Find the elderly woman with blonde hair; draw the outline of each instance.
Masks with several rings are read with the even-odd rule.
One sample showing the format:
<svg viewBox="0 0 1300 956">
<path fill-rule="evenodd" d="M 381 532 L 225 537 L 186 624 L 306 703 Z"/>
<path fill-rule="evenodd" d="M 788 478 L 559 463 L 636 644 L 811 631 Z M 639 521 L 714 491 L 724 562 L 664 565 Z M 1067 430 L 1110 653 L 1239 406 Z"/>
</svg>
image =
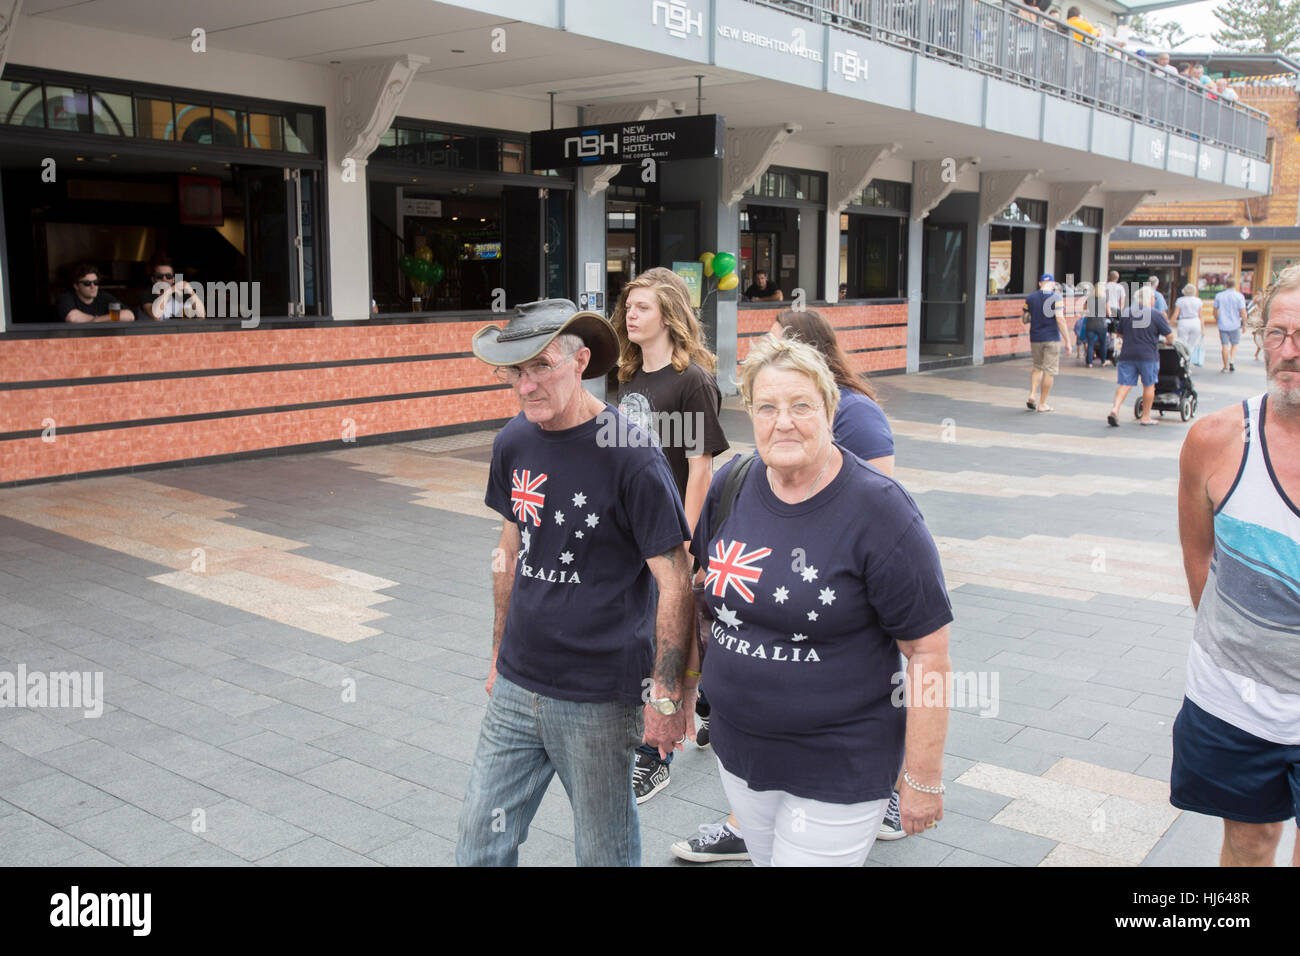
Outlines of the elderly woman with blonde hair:
<svg viewBox="0 0 1300 956">
<path fill-rule="evenodd" d="M 953 618 L 936 546 L 914 502 L 900 485 L 835 444 L 831 434 L 840 391 L 821 353 L 802 341 L 765 337 L 753 346 L 742 369 L 740 391 L 753 422 L 757 455 L 749 460 L 734 457 L 713 479 L 691 546 L 706 573 L 705 594 L 712 620 L 705 668 L 712 708 L 711 733 L 723 784 L 755 865 L 862 865 L 876 837 L 901 766 L 905 784 L 901 803 L 903 827 L 912 834 L 936 825 L 943 815 L 942 755 L 947 723 L 947 699 L 932 688 L 951 685 L 947 628 Z M 727 492 L 731 499 L 723 521 L 714 521 Z M 727 482 L 734 469 L 747 467 L 737 484 Z M 907 659 L 905 676 L 898 673 L 900 650 Z"/>
</svg>

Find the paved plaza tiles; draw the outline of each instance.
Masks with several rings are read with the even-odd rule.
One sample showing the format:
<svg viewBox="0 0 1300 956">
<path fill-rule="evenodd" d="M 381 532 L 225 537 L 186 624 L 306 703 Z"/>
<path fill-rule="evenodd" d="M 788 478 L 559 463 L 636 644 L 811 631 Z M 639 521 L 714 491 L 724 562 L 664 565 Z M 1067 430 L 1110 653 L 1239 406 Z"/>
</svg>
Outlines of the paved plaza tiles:
<svg viewBox="0 0 1300 956">
<path fill-rule="evenodd" d="M 481 504 L 492 434 L 481 432 L 429 441 L 222 463 L 0 489 L 0 670 L 103 672 L 103 714 L 88 718 L 81 709 L 0 708 L 0 864 L 441 865 L 453 862 L 455 827 L 483 710 L 491 623 L 490 558 L 500 524 Z M 1177 455 L 1187 427 L 1171 415 L 1157 428 L 1139 429 L 1127 408 L 1119 430 L 1105 426 L 1115 372 L 1064 365 L 1048 414 L 1025 410 L 1026 361 L 877 380 L 896 434 L 898 477 L 916 498 L 940 547 L 954 609 L 952 661 L 984 694 L 952 713 L 946 748 L 947 813 L 936 831 L 874 847 L 867 865 L 1213 865 L 1220 824 L 1168 805 L 1171 722 L 1179 706 L 1192 623 L 1175 526 Z M 689 745 L 674 763 L 671 787 L 640 808 L 646 865 L 675 865 L 668 846 L 727 812 L 713 755 Z M 520 857 L 524 864 L 572 864 L 572 820 L 558 780 L 544 800 Z M 1203 413 L 1263 390 L 1263 368 L 1245 350 L 1237 374 L 1197 373 Z M 736 449 L 752 438 L 747 419 L 731 399 L 723 421 Z"/>
</svg>

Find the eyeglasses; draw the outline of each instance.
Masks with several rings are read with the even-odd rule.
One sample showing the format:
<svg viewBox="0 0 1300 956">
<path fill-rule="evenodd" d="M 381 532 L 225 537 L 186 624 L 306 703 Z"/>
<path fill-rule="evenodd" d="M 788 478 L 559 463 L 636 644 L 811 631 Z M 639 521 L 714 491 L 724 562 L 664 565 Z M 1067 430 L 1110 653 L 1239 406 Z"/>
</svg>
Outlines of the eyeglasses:
<svg viewBox="0 0 1300 956">
<path fill-rule="evenodd" d="M 1254 336 L 1256 344 L 1267 350 L 1273 351 L 1282 349 L 1285 339 L 1290 338 L 1292 345 L 1300 351 L 1300 327 L 1289 333 L 1279 328 L 1269 328 L 1255 331 Z"/>
<path fill-rule="evenodd" d="M 88 287 L 93 286 L 99 286 L 99 280 L 78 280 L 77 284 L 79 285 Z"/>
<path fill-rule="evenodd" d="M 813 418 L 825 405 L 803 402 L 797 402 L 785 408 L 770 404 L 764 404 L 757 406 L 751 406 L 751 412 L 756 419 L 766 422 L 773 422 L 778 419 L 781 412 L 786 411 L 791 419 L 797 421 L 805 421 Z"/>
<path fill-rule="evenodd" d="M 497 367 L 494 371 L 495 378 L 503 382 L 514 386 L 523 378 L 527 378 L 535 384 L 540 384 L 548 380 L 555 370 L 561 365 L 575 357 L 577 353 L 573 353 L 565 357 L 553 366 L 545 363 L 536 364 L 522 369 L 518 367 Z"/>
<path fill-rule="evenodd" d="M 170 273 L 155 273 L 153 277 L 155 280 L 168 281 L 173 280 L 176 274 L 168 272 Z"/>
</svg>

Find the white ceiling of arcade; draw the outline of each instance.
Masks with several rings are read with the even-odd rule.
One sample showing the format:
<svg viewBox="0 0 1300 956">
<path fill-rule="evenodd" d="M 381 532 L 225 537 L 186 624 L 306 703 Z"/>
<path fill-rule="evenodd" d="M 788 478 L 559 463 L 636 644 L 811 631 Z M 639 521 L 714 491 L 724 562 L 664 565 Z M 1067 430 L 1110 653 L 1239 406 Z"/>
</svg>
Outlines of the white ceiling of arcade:
<svg viewBox="0 0 1300 956">
<path fill-rule="evenodd" d="M 70 21 L 91 27 L 163 38 L 188 45 L 193 28 L 203 27 L 209 48 L 319 64 L 411 54 L 429 58 L 416 77 L 443 86 L 546 102 L 548 91 L 557 91 L 557 103 L 570 106 L 605 105 L 660 99 L 681 102 L 694 113 L 697 73 L 704 74 L 704 111 L 724 113 L 730 127 L 749 128 L 795 120 L 802 127 L 794 142 L 827 147 L 899 142 L 899 156 L 917 160 L 978 155 L 980 172 L 1042 167 L 1044 181 L 1111 180 L 1125 189 L 1160 189 L 1160 199 L 1178 200 L 1180 177 L 1095 155 L 1067 152 L 1051 145 L 846 99 L 766 79 L 682 61 L 666 56 L 425 0 L 99 0 L 23 0 L 22 16 Z M 506 51 L 492 51 L 492 29 L 506 28 Z M 1190 193 L 1204 198 L 1207 184 L 1187 187 Z"/>
</svg>

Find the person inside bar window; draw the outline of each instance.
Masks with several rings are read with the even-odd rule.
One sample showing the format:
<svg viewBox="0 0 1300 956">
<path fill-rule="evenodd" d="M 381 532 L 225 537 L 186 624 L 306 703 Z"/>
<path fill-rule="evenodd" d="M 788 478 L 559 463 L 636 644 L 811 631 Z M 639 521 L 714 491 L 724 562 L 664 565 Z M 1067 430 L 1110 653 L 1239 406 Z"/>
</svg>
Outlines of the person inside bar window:
<svg viewBox="0 0 1300 956">
<path fill-rule="evenodd" d="M 187 281 L 178 276 L 171 258 L 159 252 L 152 260 L 149 274 L 152 285 L 144 294 L 143 301 L 145 315 L 157 321 L 187 318 L 203 319 L 207 317 L 202 301 Z"/>
<path fill-rule="evenodd" d="M 768 273 L 762 269 L 755 273 L 754 282 L 744 290 L 744 298 L 749 301 L 783 301 L 783 295 L 780 289 L 770 281 Z"/>
<path fill-rule="evenodd" d="M 98 270 L 92 263 L 84 262 L 78 264 L 72 271 L 72 290 L 61 294 L 55 304 L 55 312 L 60 322 L 79 323 L 118 321 L 134 321 L 135 315 L 130 309 L 122 308 L 118 299 L 100 289 Z M 111 306 L 118 305 L 117 318 L 113 316 Z"/>
</svg>

